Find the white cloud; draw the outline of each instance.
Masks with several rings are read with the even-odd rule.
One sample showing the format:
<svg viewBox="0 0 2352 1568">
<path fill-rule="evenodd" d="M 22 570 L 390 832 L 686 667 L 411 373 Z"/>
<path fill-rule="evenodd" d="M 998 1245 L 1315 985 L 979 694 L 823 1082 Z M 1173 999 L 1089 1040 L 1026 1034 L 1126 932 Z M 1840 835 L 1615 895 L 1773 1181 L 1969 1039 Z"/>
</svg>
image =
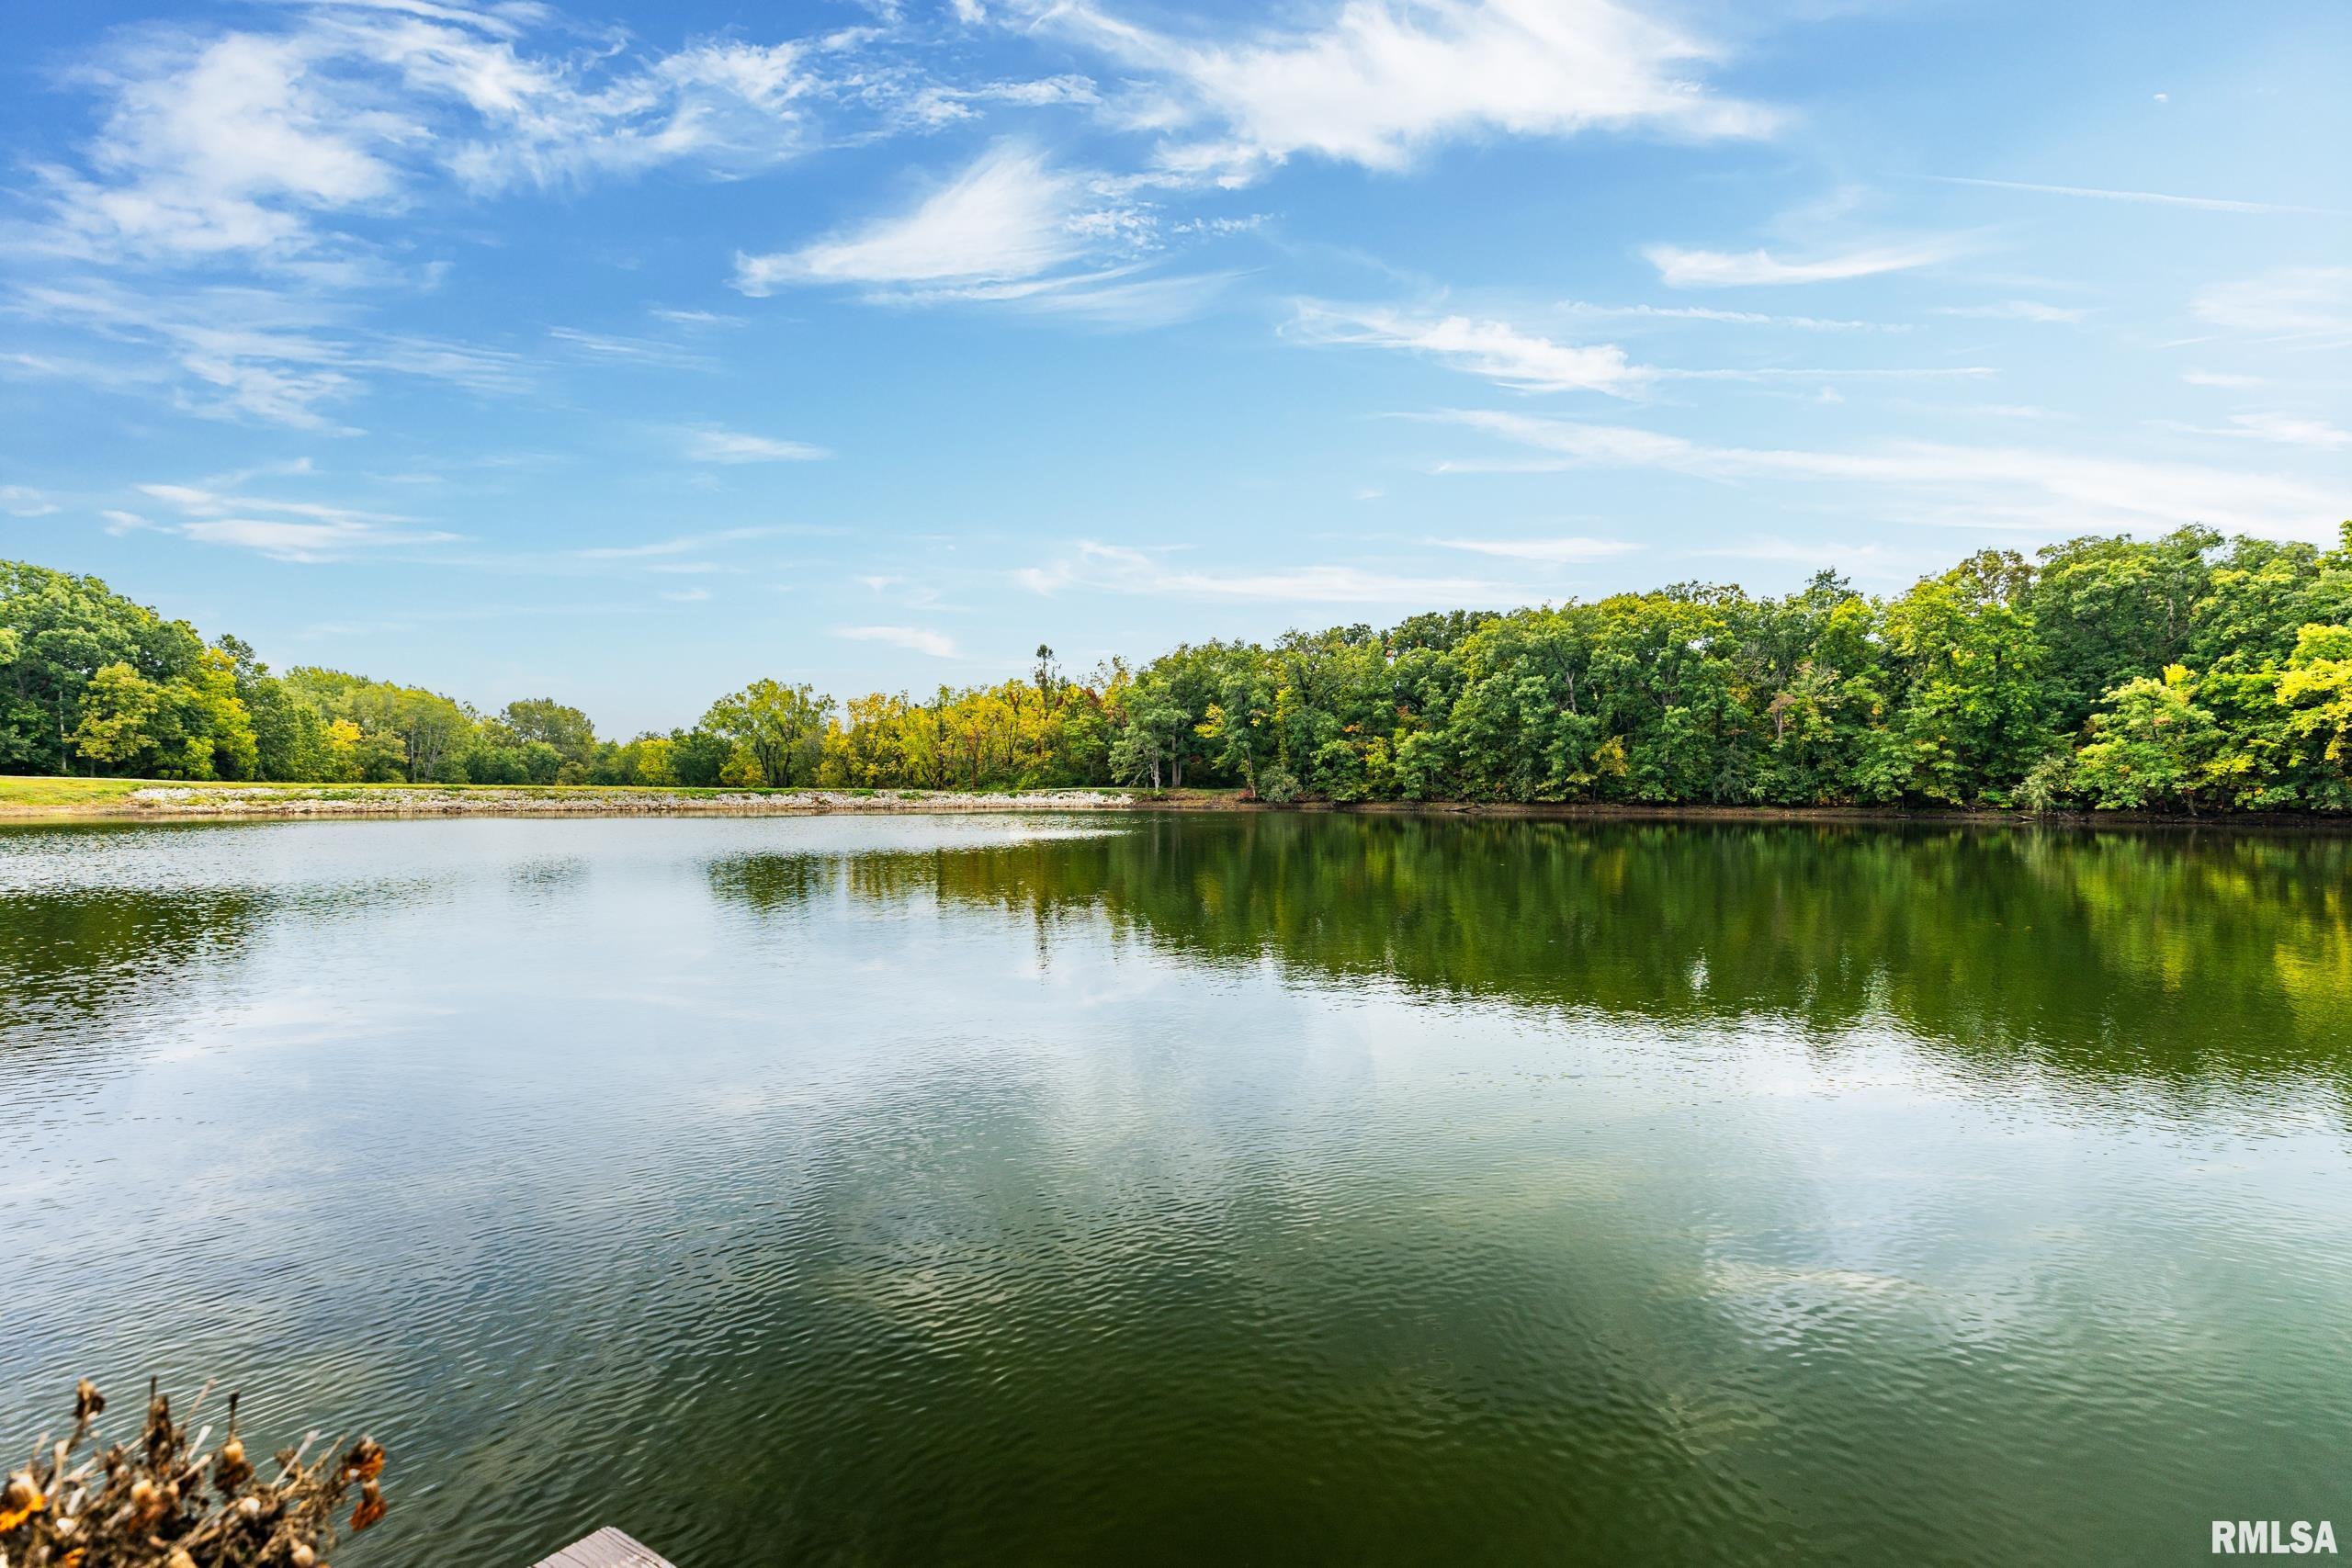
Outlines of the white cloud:
<svg viewBox="0 0 2352 1568">
<path fill-rule="evenodd" d="M 894 626 L 861 626 L 834 628 L 834 636 L 851 640 L 881 642 L 941 659 L 952 659 L 958 656 L 953 640 L 944 634 L 922 628 Z"/>
<path fill-rule="evenodd" d="M 268 290 L 228 286 L 164 291 L 153 299 L 99 282 L 74 288 L 30 284 L 17 290 L 10 308 L 20 316 L 88 330 L 103 338 L 163 351 L 178 373 L 160 375 L 179 407 L 216 418 L 247 416 L 304 429 L 336 429 L 326 411 L 364 392 L 370 374 L 381 373 L 435 380 L 487 395 L 514 395 L 532 385 L 520 356 L 505 351 L 407 333 L 370 333 L 352 328 L 343 308 Z M 132 384 L 159 378 L 152 375 L 124 377 Z"/>
<path fill-rule="evenodd" d="M 2022 404 L 1976 403 L 1953 407 L 1951 412 L 1962 414 L 2021 421 L 2071 420 L 2075 415 L 2037 405 Z"/>
<path fill-rule="evenodd" d="M 42 171 L 52 192 L 58 239 L 78 249 L 200 257 L 228 252 L 295 251 L 311 242 L 304 212 L 394 203 L 402 181 L 375 146 L 397 132 L 399 120 L 379 111 L 345 115 L 330 91 L 311 76 L 314 50 L 299 38 L 233 33 L 205 41 L 163 33 L 130 47 L 80 77 L 112 99 L 105 128 L 88 150 L 92 178 L 55 166 Z"/>
<path fill-rule="evenodd" d="M 452 179 L 477 191 L 555 186 L 685 161 L 725 174 L 789 157 L 806 141 L 801 102 L 815 89 L 808 43 L 700 42 L 668 54 L 525 44 L 524 25 L 553 19 L 535 7 L 322 5 L 288 6 L 283 26 L 266 30 L 129 28 L 69 79 L 104 99 L 103 123 L 76 166 L 40 167 L 51 210 L 41 241 L 50 248 L 103 259 L 122 256 L 186 261 L 236 254 L 288 265 L 348 260 L 369 247 L 334 227 L 343 216 L 397 213 L 434 179 Z"/>
<path fill-rule="evenodd" d="M 2010 320 L 2046 324 L 2078 323 L 2086 318 L 2087 311 L 2080 308 L 2061 307 L 2026 299 L 2014 299 L 1979 305 L 1933 308 L 1932 313 L 1950 317 L 1994 320 Z"/>
<path fill-rule="evenodd" d="M 2317 419 L 2270 412 L 2232 415 L 2228 425 L 2216 428 L 2167 422 L 2165 427 L 2197 434 L 2258 440 L 2269 443 L 2324 450 L 2338 450 L 2352 446 L 2352 433 Z"/>
<path fill-rule="evenodd" d="M 790 41 L 763 46 L 734 39 L 696 43 L 585 87 L 582 80 L 590 68 L 578 59 L 553 64 L 522 59 L 513 50 L 457 51 L 438 77 L 407 50 L 399 62 L 412 85 L 440 86 L 479 114 L 487 130 L 449 157 L 449 167 L 476 189 L 560 186 L 601 174 L 629 175 L 684 161 L 723 173 L 746 171 L 778 162 L 801 151 L 809 140 L 802 103 L 820 85 L 809 65 L 816 45 Z"/>
<path fill-rule="evenodd" d="M 2134 204 L 2163 205 L 2203 210 L 2258 214 L 2330 215 L 2334 209 L 2233 199 L 2189 197 L 2166 194 L 1956 176 L 1928 176 L 1942 183 Z M 2165 95 L 2157 94 L 2154 101 L 2166 102 Z"/>
<path fill-rule="evenodd" d="M 2191 308 L 2200 319 L 2224 329 L 2325 347 L 2352 343 L 2352 266 L 2300 266 L 2278 268 L 2255 277 L 2209 286 L 2195 297 Z"/>
<path fill-rule="evenodd" d="M 582 560 L 633 560 L 672 557 L 702 551 L 711 546 L 774 536 L 786 530 L 770 525 L 734 528 L 678 536 L 635 545 L 581 547 L 568 553 Z"/>
<path fill-rule="evenodd" d="M 276 559 L 311 563 L 341 558 L 359 551 L 392 547 L 448 542 L 459 536 L 451 533 L 389 528 L 379 525 L 344 521 L 296 522 L 231 517 L 182 524 L 179 532 L 198 542 L 249 548 Z"/>
<path fill-rule="evenodd" d="M 311 561 L 337 558 L 356 551 L 391 547 L 450 542 L 460 536 L 416 525 L 416 519 L 322 503 L 221 493 L 205 487 L 166 483 L 144 483 L 136 487 L 143 493 L 182 512 L 193 520 L 176 525 L 175 532 L 200 542 L 251 548 L 280 559 Z M 145 525 L 135 514 L 108 513 L 111 520 Z M 250 475 L 223 476 L 232 481 Z"/>
<path fill-rule="evenodd" d="M 2199 369 L 2191 369 L 2182 373 L 2181 379 L 2184 383 L 2196 386 L 2221 389 L 2247 389 L 2263 385 L 2263 378 L 2256 376 L 2233 373 L 2214 372 Z"/>
<path fill-rule="evenodd" d="M 1194 314 L 1229 278 L 1229 274 L 1150 275 L 1137 261 L 1102 262 L 1148 246 L 1155 224 L 1150 214 L 1097 188 L 1102 182 L 1054 165 L 1039 150 L 1007 140 L 991 146 L 964 170 L 904 212 L 846 230 L 792 252 L 736 255 L 735 288 L 756 298 L 787 286 L 856 285 L 870 303 L 922 306 L 957 303 L 994 303 L 1125 325 L 1156 325 Z"/>
<path fill-rule="evenodd" d="M 1663 283 L 1671 288 L 1777 286 L 1845 280 L 1930 265 L 1951 258 L 1958 250 L 1951 241 L 1937 239 L 1883 245 L 1801 260 L 1782 260 L 1763 248 L 1743 253 L 1728 253 L 1660 244 L 1645 247 L 1642 254 L 1657 269 Z"/>
<path fill-rule="evenodd" d="M 1808 331 L 1858 331 L 1906 332 L 1909 325 L 1732 310 L 1696 306 L 1665 307 L 1651 305 L 1610 306 L 1583 301 L 1565 301 L 1559 309 L 1575 315 L 1611 319 L 1650 319 L 1781 327 Z"/>
<path fill-rule="evenodd" d="M 1147 274 L 1138 266 L 1131 265 L 1013 282 L 933 287 L 867 293 L 864 299 L 874 304 L 922 307 L 956 303 L 989 303 L 1035 313 L 1058 315 L 1116 327 L 1149 327 L 1184 320 L 1199 313 L 1236 275 L 1228 273 Z"/>
<path fill-rule="evenodd" d="M 1838 379 L 1899 379 L 1984 378 L 1998 375 L 1996 367 L 1979 366 L 1947 367 L 1657 367 L 1653 373 L 1661 379 L 1747 381 Z"/>
<path fill-rule="evenodd" d="M 1188 40 L 1115 18 L 1082 0 L 1046 9 L 1045 17 L 1154 81 L 1158 96 L 1129 110 L 1135 121 L 1173 130 L 1205 126 L 1206 133 L 1164 142 L 1159 162 L 1173 175 L 1238 183 L 1300 153 L 1394 171 L 1438 141 L 1483 135 L 1563 137 L 1588 130 L 1645 130 L 1690 139 L 1766 136 L 1779 124 L 1776 111 L 1713 94 L 1695 78 L 1717 55 L 1708 45 L 1607 0 L 1349 0 L 1315 30 L 1265 29 L 1239 41 Z"/>
<path fill-rule="evenodd" d="M 993 82 L 966 88 L 939 85 L 920 89 L 906 101 L 901 113 L 920 126 L 933 128 L 977 118 L 980 111 L 971 107 L 977 104 L 1000 103 L 1030 107 L 1060 105 L 1096 105 L 1102 100 L 1094 83 L 1084 75 L 1066 74 L 1047 78 Z"/>
<path fill-rule="evenodd" d="M 1317 344 L 1359 344 L 1404 350 L 1430 355 L 1450 367 L 1510 387 L 1534 391 L 1594 391 L 1619 398 L 1634 397 L 1657 375 L 1651 368 L 1631 363 L 1623 350 L 1612 344 L 1568 345 L 1530 334 L 1503 322 L 1463 317 L 1417 318 L 1381 309 L 1351 310 L 1307 301 L 1296 305 L 1290 331 L 1302 341 Z"/>
<path fill-rule="evenodd" d="M 395 547 L 447 543 L 460 538 L 458 535 L 416 525 L 415 519 L 321 503 L 220 493 L 206 487 L 156 482 L 138 485 L 140 491 L 181 512 L 191 520 L 173 525 L 173 531 L 202 543 L 247 548 L 281 560 L 313 562 L 343 558 L 358 552 Z M 120 527 L 149 526 L 134 513 L 110 512 L 105 514 Z"/>
<path fill-rule="evenodd" d="M 1503 322 L 1460 316 L 1426 317 L 1379 308 L 1351 308 L 1303 300 L 1295 305 L 1288 331 L 1295 340 L 1318 344 L 1359 344 L 1424 354 L 1451 367 L 1516 389 L 1543 392 L 1592 391 L 1628 400 L 1640 397 L 1657 382 L 1675 380 L 1758 381 L 1835 378 L 1886 379 L 1990 377 L 1996 371 L 1986 367 L 1887 367 L 1837 369 L 1798 367 L 1679 367 L 1653 366 L 1634 362 L 1615 344 L 1565 345 Z"/>
<path fill-rule="evenodd" d="M 28 519 L 51 514 L 62 509 L 40 491 L 19 485 L 0 485 L 0 511 L 16 517 Z"/>
<path fill-rule="evenodd" d="M 1426 542 L 1442 547 L 1512 559 L 1546 564 L 1566 564 L 1589 562 L 1636 551 L 1642 547 L 1631 542 L 1583 536 L 1505 540 L 1501 539 L 1433 538 Z"/>
<path fill-rule="evenodd" d="M 659 595 L 662 600 L 673 603 L 689 604 L 707 602 L 714 596 L 709 589 L 694 587 L 687 589 L 663 592 Z"/>
<path fill-rule="evenodd" d="M 402 524 L 417 521 L 399 514 L 370 513 L 321 503 L 281 501 L 251 496 L 225 495 L 203 487 L 151 481 L 136 487 L 144 493 L 192 515 L 216 517 L 241 512 L 266 511 L 325 520 Z M 250 475 L 224 476 L 234 480 Z"/>
<path fill-rule="evenodd" d="M 707 355 L 662 340 L 595 333 L 570 327 L 548 328 L 548 337 L 590 360 L 597 363 L 639 365 L 658 368 L 705 370 L 714 368 L 716 363 Z"/>
<path fill-rule="evenodd" d="M 832 455 L 827 448 L 805 443 L 715 428 L 705 428 L 689 433 L 687 457 L 695 462 L 731 464 L 780 461 L 805 461 L 827 458 Z"/>
<path fill-rule="evenodd" d="M 738 256 L 736 286 L 747 294 L 764 295 L 782 284 L 847 283 L 891 285 L 998 282 L 1035 277 L 1085 255 L 1093 241 L 1080 220 L 1088 202 L 1081 180 L 1051 166 L 1041 152 L 1015 141 L 1000 142 L 910 210 L 787 253 Z"/>
<path fill-rule="evenodd" d="M 648 313 L 658 319 L 688 327 L 737 326 L 743 324 L 744 317 L 706 310 L 662 307 L 649 307 Z"/>
<path fill-rule="evenodd" d="M 1350 566 L 1314 565 L 1254 572 L 1209 572 L 1174 569 L 1157 553 L 1081 540 L 1071 555 L 1046 566 L 1021 569 L 1012 573 L 1015 581 L 1035 592 L 1047 595 L 1073 586 L 1091 591 L 1180 598 L 1304 604 L 1421 604 L 1438 601 L 1502 603 L 1514 599 L 1519 592 L 1506 584 L 1474 580 L 1382 574 Z"/>
<path fill-rule="evenodd" d="M 1905 498 L 1910 521 L 2078 531 L 2099 528 L 2167 528 L 2192 522 L 2273 536 L 2331 539 L 2341 492 L 2278 474 L 2018 448 L 1905 442 L 1862 453 L 1715 446 L 1633 427 L 1588 423 L 1486 411 L 1458 411 L 1434 416 L 1444 422 L 1483 431 L 1547 455 L 1530 463 L 1445 465 L 1453 471 L 1576 469 L 1589 468 L 1650 468 L 1725 482 L 1774 479 L 1854 483 Z"/>
</svg>

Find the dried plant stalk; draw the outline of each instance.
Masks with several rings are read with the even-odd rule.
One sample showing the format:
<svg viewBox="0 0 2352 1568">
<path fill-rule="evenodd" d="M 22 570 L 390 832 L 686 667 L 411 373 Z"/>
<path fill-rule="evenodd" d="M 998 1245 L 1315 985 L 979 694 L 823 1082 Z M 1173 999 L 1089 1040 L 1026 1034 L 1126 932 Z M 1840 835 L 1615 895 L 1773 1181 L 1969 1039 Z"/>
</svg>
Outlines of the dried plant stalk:
<svg viewBox="0 0 2352 1568">
<path fill-rule="evenodd" d="M 385 1513 L 380 1480 L 387 1455 L 380 1445 L 365 1437 L 339 1455 L 332 1443 L 315 1459 L 306 1458 L 316 1434 L 274 1456 L 275 1475 L 266 1478 L 248 1459 L 238 1427 L 236 1394 L 230 1397 L 225 1434 L 217 1450 L 205 1450 L 209 1427 L 190 1433 L 152 1382 L 145 1421 L 136 1442 L 98 1448 L 93 1433 L 107 1401 L 87 1379 L 76 1387 L 71 1436 L 53 1444 L 44 1436 L 28 1464 L 9 1475 L 0 1497 L 0 1568 L 329 1568 L 322 1559 L 336 1535 L 336 1518 L 347 1496 L 357 1488 L 348 1528 L 365 1530 Z M 189 1408 L 200 1408 L 208 1385 Z"/>
</svg>

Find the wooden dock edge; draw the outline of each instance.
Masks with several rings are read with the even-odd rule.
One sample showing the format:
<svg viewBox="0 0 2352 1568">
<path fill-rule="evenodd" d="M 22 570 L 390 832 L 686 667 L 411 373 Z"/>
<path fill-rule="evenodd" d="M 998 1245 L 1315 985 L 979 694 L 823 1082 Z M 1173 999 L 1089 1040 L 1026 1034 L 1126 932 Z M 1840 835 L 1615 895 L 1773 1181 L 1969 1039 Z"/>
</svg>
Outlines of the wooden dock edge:
<svg viewBox="0 0 2352 1568">
<path fill-rule="evenodd" d="M 533 1568 L 674 1568 L 670 1562 L 617 1529 L 606 1527 L 542 1560 Z"/>
</svg>

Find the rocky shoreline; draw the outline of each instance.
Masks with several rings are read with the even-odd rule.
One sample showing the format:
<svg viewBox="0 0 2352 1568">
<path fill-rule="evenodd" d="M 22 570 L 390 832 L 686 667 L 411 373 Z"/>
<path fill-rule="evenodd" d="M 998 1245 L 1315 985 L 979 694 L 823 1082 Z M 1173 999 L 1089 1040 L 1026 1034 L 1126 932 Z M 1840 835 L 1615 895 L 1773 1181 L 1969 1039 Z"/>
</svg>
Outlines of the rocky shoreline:
<svg viewBox="0 0 2352 1568">
<path fill-rule="evenodd" d="M 1736 824 L 1887 825 L 1981 825 L 2343 833 L 2352 829 L 2352 819 L 2301 814 L 2238 814 L 2196 817 L 2118 812 L 2041 816 L 1994 809 L 1414 801 L 1272 803 L 1244 798 L 1234 791 L 1189 789 L 1159 793 L 1086 786 L 1017 792 L 807 789 L 774 791 L 572 787 L 534 788 L 150 784 L 97 798 L 0 801 L 0 821 L 471 818 L 1158 812 L 1249 812 Z"/>
<path fill-rule="evenodd" d="M 1137 798 L 1123 792 L 1075 789 L 1005 794 L 977 792 L 865 792 L 825 790 L 695 793 L 624 789 L 547 793 L 418 787 L 311 791 L 229 786 L 152 786 L 110 800 L 72 807 L 72 814 L 140 818 L 284 817 L 291 818 L 734 815 L 834 813 L 1052 812 L 1122 810 L 1136 807 Z"/>
</svg>

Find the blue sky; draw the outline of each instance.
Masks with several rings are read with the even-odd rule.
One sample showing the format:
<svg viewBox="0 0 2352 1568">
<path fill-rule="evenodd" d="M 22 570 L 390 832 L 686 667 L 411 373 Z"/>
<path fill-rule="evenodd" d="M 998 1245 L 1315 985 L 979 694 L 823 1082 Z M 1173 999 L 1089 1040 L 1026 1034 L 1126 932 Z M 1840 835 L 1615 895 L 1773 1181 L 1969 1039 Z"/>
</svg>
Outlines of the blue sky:
<svg viewBox="0 0 2352 1568">
<path fill-rule="evenodd" d="M 162 6 L 87 2 L 14 8 L 0 97 L 0 554 L 87 572 L 286 664 L 323 663 L 431 685 L 488 707 L 526 694 L 580 702 L 609 734 L 690 720 L 714 694 L 765 673 L 848 693 L 998 677 L 1048 640 L 1072 668 L 1193 640 L 1707 579 L 1780 592 L 1825 564 L 1884 592 L 1976 548 L 2204 521 L 2227 530 L 2327 541 L 2352 507 L 2352 110 L 2341 87 L 2352 16 L 2340 3 L 2078 5 L 1382 0 L 1208 8 L 1104 0 L 551 6 L 390 0 Z"/>
</svg>

